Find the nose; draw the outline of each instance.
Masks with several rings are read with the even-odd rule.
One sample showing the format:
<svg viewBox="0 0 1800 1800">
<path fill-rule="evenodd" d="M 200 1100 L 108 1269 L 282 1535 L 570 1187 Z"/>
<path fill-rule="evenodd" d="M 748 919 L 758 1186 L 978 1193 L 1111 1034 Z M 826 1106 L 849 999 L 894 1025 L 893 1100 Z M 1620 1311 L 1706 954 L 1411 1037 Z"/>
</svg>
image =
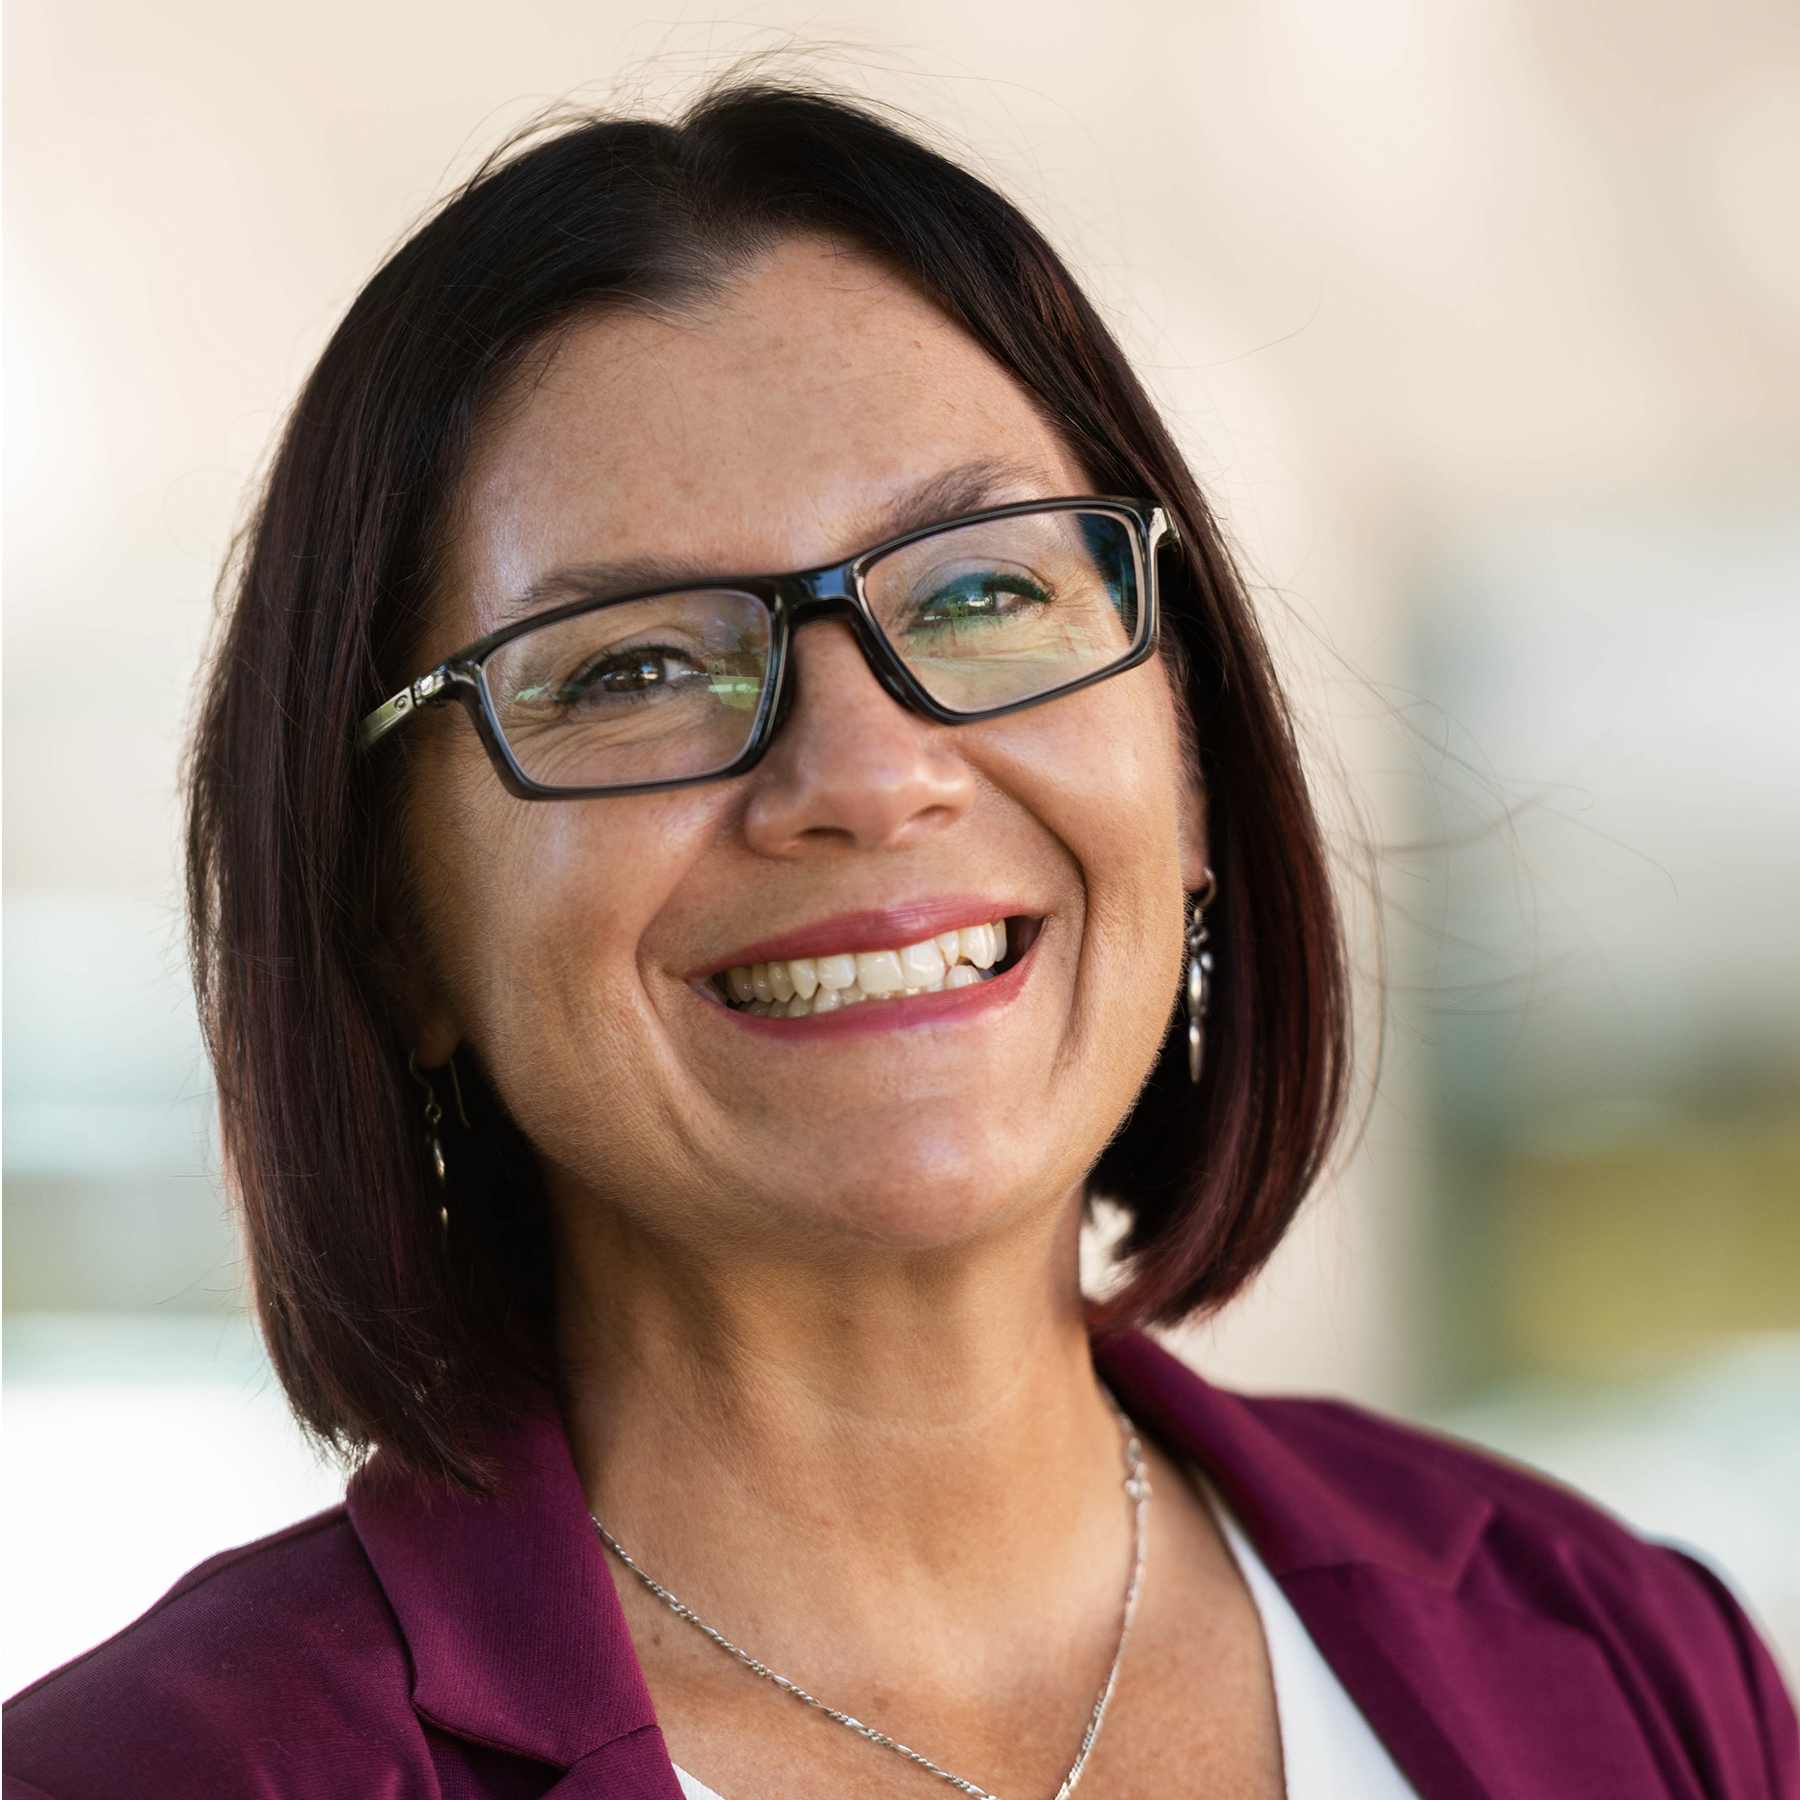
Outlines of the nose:
<svg viewBox="0 0 1800 1800">
<path fill-rule="evenodd" d="M 973 772 L 950 742 L 952 728 L 937 725 L 904 709 L 878 683 L 847 624 L 822 620 L 795 634 L 792 647 L 793 704 L 786 722 L 757 770 L 744 824 L 750 847 L 763 855 L 790 858 L 821 850 L 885 850 L 910 848 L 953 824 L 967 812 L 976 792 Z"/>
</svg>

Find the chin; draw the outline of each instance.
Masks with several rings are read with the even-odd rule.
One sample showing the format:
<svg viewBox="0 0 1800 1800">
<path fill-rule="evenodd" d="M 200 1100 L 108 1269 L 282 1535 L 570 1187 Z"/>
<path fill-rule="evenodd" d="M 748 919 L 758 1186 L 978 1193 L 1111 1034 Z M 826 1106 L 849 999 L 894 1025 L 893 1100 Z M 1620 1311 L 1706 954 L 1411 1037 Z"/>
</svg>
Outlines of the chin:
<svg viewBox="0 0 1800 1800">
<path fill-rule="evenodd" d="M 1033 1210 L 1033 1198 L 1047 1194 L 1052 1184 L 1022 1176 L 1027 1158 L 997 1158 L 989 1152 L 970 1159 L 925 1156 L 859 1157 L 834 1169 L 827 1180 L 796 1185 L 787 1192 L 807 1194 L 803 1228 L 856 1244 L 889 1248 L 897 1252 L 927 1251 L 961 1245 Z"/>
</svg>

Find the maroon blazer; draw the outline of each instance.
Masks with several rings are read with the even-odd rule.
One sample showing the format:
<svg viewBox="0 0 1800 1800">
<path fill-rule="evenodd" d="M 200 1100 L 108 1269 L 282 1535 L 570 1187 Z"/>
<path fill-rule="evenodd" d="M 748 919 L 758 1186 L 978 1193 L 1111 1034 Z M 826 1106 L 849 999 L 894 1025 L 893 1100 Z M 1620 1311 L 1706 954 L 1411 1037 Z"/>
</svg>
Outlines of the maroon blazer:
<svg viewBox="0 0 1800 1800">
<path fill-rule="evenodd" d="M 16 1696 L 7 1709 L 5 1796 L 59 1800 L 516 1800 L 681 1800 L 559 1420 L 548 1409 L 524 1423 L 505 1449 L 506 1495 L 482 1501 L 403 1479 L 353 1479 L 346 1505 L 200 1565 L 132 1627 Z M 1800 1733 L 1773 1663 L 1727 1591 L 1695 1561 L 1638 1539 L 1578 1498 L 1477 1452 L 1332 1402 L 1241 1398 L 1212 1388 L 1148 1340 L 1132 1335 L 1096 1352 L 1102 1374 L 1143 1428 L 1208 1470 L 1330 1663 L 1425 1800 L 1800 1800 Z"/>
</svg>

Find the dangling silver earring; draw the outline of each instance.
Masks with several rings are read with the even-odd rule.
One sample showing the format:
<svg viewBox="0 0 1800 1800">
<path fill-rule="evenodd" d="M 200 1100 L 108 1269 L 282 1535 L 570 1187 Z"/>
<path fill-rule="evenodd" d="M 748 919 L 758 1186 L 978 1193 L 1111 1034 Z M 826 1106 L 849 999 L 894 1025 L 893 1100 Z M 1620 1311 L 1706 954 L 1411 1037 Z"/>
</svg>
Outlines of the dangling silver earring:
<svg viewBox="0 0 1800 1800">
<path fill-rule="evenodd" d="M 436 1176 L 440 1187 L 447 1185 L 447 1165 L 439 1131 L 444 1115 L 430 1080 L 418 1067 L 416 1053 L 409 1053 L 408 1072 L 425 1094 L 424 1112 L 427 1142 Z M 466 1130 L 469 1126 L 453 1055 L 445 1065 L 449 1073 L 459 1120 Z"/>
<path fill-rule="evenodd" d="M 1204 923 L 1204 908 L 1212 903 L 1216 893 L 1216 879 L 1209 867 L 1202 889 L 1191 897 L 1189 918 L 1186 931 L 1187 962 L 1185 996 L 1187 1016 L 1188 1065 L 1190 1082 L 1197 1085 L 1201 1080 L 1204 1064 L 1204 1020 L 1209 1005 L 1213 959 L 1208 948 L 1209 934 Z"/>
<path fill-rule="evenodd" d="M 415 1053 L 409 1053 L 408 1064 L 409 1074 L 425 1094 L 424 1113 L 426 1124 L 426 1140 L 439 1186 L 444 1187 L 447 1183 L 447 1170 L 445 1156 L 439 1131 L 443 1118 L 443 1113 L 430 1080 L 418 1067 Z"/>
<path fill-rule="evenodd" d="M 409 1073 L 425 1094 L 424 1114 L 426 1123 L 426 1139 L 440 1191 L 447 1189 L 447 1168 L 444 1150 L 439 1130 L 443 1120 L 443 1112 L 429 1078 L 418 1067 L 415 1053 L 409 1053 L 408 1064 Z M 459 1118 L 466 1130 L 469 1126 L 453 1055 L 447 1065 Z M 449 1214 L 446 1200 L 439 1208 L 440 1227 L 447 1238 L 449 1225 Z"/>
</svg>

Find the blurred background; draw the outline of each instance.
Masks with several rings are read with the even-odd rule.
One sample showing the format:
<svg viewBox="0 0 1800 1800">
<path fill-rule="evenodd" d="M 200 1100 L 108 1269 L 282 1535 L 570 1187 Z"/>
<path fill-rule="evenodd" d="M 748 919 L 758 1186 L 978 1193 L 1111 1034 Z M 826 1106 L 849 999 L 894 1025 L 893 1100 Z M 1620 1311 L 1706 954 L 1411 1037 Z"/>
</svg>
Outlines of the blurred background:
<svg viewBox="0 0 1800 1800">
<path fill-rule="evenodd" d="M 1073 259 L 1147 374 L 1239 542 L 1291 678 L 1340 849 L 1364 981 L 1363 1128 L 1256 1290 L 1178 1348 L 1239 1385 L 1339 1393 L 1471 1436 L 1548 1470 L 1718 1565 L 1800 1663 L 1800 520 L 1800 10 L 1773 0 L 980 0 L 739 0 L 727 25 L 697 4 L 645 16 L 612 0 L 316 0 L 304 9 L 192 0 L 13 0 L 6 13 L 5 1206 L 7 1691 L 124 1624 L 200 1557 L 331 1503 L 342 1489 L 289 1425 L 247 1321 L 179 939 L 176 772 L 217 571 L 284 408 L 349 298 L 403 229 L 513 125 L 557 98 L 666 107 L 743 54 L 787 56 L 802 33 L 814 72 L 911 110 L 1023 203 Z"/>
</svg>

